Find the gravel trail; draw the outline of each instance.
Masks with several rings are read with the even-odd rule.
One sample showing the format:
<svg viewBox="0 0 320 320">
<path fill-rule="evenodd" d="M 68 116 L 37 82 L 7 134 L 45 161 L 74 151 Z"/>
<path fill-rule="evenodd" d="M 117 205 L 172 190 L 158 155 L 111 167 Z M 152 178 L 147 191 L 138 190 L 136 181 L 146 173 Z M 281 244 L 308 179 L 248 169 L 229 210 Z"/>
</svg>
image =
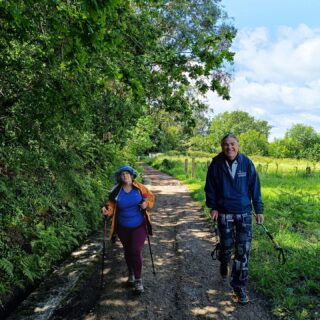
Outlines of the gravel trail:
<svg viewBox="0 0 320 320">
<path fill-rule="evenodd" d="M 219 266 L 217 262 L 212 260 L 210 255 L 215 240 L 206 223 L 198 204 L 192 200 L 190 194 L 185 186 L 177 180 L 148 166 L 144 166 L 144 174 L 145 184 L 156 194 L 156 204 L 152 211 L 152 218 L 154 233 L 153 237 L 150 237 L 156 271 L 156 276 L 153 275 L 151 261 L 147 241 L 145 246 L 144 259 L 143 279 L 145 287 L 145 293 L 140 296 L 136 296 L 131 289 L 126 287 L 125 283 L 127 274 L 120 242 L 108 246 L 105 274 L 105 286 L 92 310 L 88 314 L 77 315 L 77 319 L 93 320 L 116 319 L 124 320 L 131 319 L 165 319 L 225 319 L 262 320 L 273 319 L 264 300 L 248 286 L 249 294 L 253 302 L 246 306 L 240 306 L 233 301 L 228 281 L 222 280 L 219 274 Z"/>
</svg>

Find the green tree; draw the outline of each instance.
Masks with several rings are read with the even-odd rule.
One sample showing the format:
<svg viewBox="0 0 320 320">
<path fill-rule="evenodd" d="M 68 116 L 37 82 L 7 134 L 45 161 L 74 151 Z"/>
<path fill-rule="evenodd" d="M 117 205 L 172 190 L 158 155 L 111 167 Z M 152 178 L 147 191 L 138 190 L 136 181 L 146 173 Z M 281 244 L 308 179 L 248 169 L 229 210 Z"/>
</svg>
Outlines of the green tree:
<svg viewBox="0 0 320 320">
<path fill-rule="evenodd" d="M 233 53 L 229 50 L 236 31 L 223 20 L 224 13 L 215 1 L 202 0 L 196 1 L 179 0 L 177 1 L 139 1 L 139 15 L 137 19 L 137 32 L 134 37 L 139 45 L 141 57 L 139 61 L 140 71 L 134 75 L 140 74 L 138 81 L 142 84 L 151 116 L 157 117 L 159 110 L 163 109 L 173 115 L 176 122 L 183 123 L 185 130 L 195 125 L 194 117 L 197 111 L 205 110 L 207 106 L 198 99 L 209 90 L 216 91 L 224 100 L 229 98 L 228 88 L 230 77 L 226 66 L 233 61 Z M 141 26 L 141 20 L 148 22 L 145 28 Z"/>
<path fill-rule="evenodd" d="M 289 158 L 291 155 L 290 149 L 289 148 L 290 144 L 290 140 L 287 138 L 283 138 L 285 139 L 276 139 L 268 145 L 268 152 L 271 157 L 280 158 Z"/>
<path fill-rule="evenodd" d="M 213 146 L 208 136 L 201 135 L 197 135 L 192 137 L 188 140 L 188 150 L 195 151 L 211 152 L 215 152 L 217 150 L 213 149 Z"/>
<path fill-rule="evenodd" d="M 154 131 L 151 135 L 151 139 L 153 142 L 153 147 L 151 151 L 160 152 L 164 152 L 172 150 L 185 150 L 185 146 L 186 134 L 184 131 L 184 126 L 180 121 L 176 121 L 176 117 L 172 112 L 171 114 L 165 111 L 160 111 L 157 115 L 157 117 L 153 118 L 154 127 Z"/>
<path fill-rule="evenodd" d="M 239 139 L 240 146 L 241 148 L 241 152 L 242 152 L 248 155 L 259 155 L 263 156 L 267 155 L 268 151 L 268 142 L 265 134 L 264 134 L 252 129 L 240 134 Z"/>
<path fill-rule="evenodd" d="M 124 149 L 125 155 L 126 153 L 126 158 L 132 157 L 135 158 L 140 155 L 144 154 L 153 147 L 153 143 L 151 139 L 152 134 L 155 130 L 155 126 L 154 121 L 150 116 L 145 116 L 147 117 L 140 118 L 135 126 L 132 124 L 131 131 L 131 139 L 128 139 L 126 145 Z"/>
<path fill-rule="evenodd" d="M 310 160 L 319 162 L 320 160 L 320 143 L 315 144 L 313 147 L 312 147 L 308 149 L 308 159 L 310 159 Z"/>
<path fill-rule="evenodd" d="M 217 115 L 212 121 L 210 125 L 209 136 L 213 144 L 217 148 L 219 148 L 221 138 L 228 133 L 233 133 L 238 137 L 249 130 L 254 130 L 268 138 L 270 131 L 271 127 L 267 121 L 257 120 L 246 112 L 242 111 L 234 111 L 230 112 L 225 112 Z"/>
<path fill-rule="evenodd" d="M 313 149 L 315 145 L 320 143 L 320 135 L 315 131 L 313 127 L 302 124 L 295 124 L 286 132 L 285 137 L 288 142 L 288 148 L 292 157 L 301 158 L 309 158 L 309 152 Z"/>
</svg>

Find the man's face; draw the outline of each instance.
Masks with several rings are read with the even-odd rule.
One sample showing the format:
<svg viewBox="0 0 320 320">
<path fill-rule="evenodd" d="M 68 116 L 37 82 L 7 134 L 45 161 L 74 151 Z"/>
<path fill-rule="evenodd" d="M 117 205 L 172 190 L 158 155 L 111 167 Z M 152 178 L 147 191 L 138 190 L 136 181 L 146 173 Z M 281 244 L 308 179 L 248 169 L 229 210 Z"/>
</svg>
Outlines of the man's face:
<svg viewBox="0 0 320 320">
<path fill-rule="evenodd" d="M 235 138 L 229 137 L 223 141 L 222 148 L 222 150 L 226 157 L 230 160 L 234 160 L 236 157 L 239 151 L 239 147 L 238 143 Z"/>
</svg>

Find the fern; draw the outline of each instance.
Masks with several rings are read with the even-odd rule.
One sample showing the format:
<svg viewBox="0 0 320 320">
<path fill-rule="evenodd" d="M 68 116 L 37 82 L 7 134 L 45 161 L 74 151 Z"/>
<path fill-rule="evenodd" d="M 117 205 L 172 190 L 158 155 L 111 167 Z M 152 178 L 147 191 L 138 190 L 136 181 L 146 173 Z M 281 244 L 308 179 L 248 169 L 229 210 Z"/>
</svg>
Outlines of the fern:
<svg viewBox="0 0 320 320">
<path fill-rule="evenodd" d="M 0 261 L 0 269 L 4 271 L 5 273 L 11 277 L 13 277 L 13 270 L 14 266 L 13 265 L 10 261 L 5 258 L 1 258 Z"/>
<path fill-rule="evenodd" d="M 38 261 L 35 255 L 30 255 L 32 256 L 27 256 L 23 257 L 20 261 L 21 270 L 24 276 L 26 276 L 32 283 L 35 279 L 40 278 Z"/>
</svg>

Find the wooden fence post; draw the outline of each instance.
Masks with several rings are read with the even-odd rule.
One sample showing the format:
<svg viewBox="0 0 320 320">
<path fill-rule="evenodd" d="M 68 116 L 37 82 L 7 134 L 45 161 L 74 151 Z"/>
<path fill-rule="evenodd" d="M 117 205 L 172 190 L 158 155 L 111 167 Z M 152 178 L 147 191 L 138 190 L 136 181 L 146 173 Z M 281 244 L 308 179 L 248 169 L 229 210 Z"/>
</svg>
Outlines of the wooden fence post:
<svg viewBox="0 0 320 320">
<path fill-rule="evenodd" d="M 195 159 L 196 158 L 192 157 L 192 170 L 191 177 L 194 178 L 195 176 Z"/>
<path fill-rule="evenodd" d="M 311 176 L 312 175 L 311 168 L 309 165 L 307 168 L 306 166 L 306 174 L 307 176 Z"/>
<path fill-rule="evenodd" d="M 185 162 L 185 176 L 188 177 L 188 160 L 186 157 Z"/>
<path fill-rule="evenodd" d="M 259 163 L 257 167 L 257 169 L 258 173 L 262 173 L 262 165 Z"/>
</svg>

